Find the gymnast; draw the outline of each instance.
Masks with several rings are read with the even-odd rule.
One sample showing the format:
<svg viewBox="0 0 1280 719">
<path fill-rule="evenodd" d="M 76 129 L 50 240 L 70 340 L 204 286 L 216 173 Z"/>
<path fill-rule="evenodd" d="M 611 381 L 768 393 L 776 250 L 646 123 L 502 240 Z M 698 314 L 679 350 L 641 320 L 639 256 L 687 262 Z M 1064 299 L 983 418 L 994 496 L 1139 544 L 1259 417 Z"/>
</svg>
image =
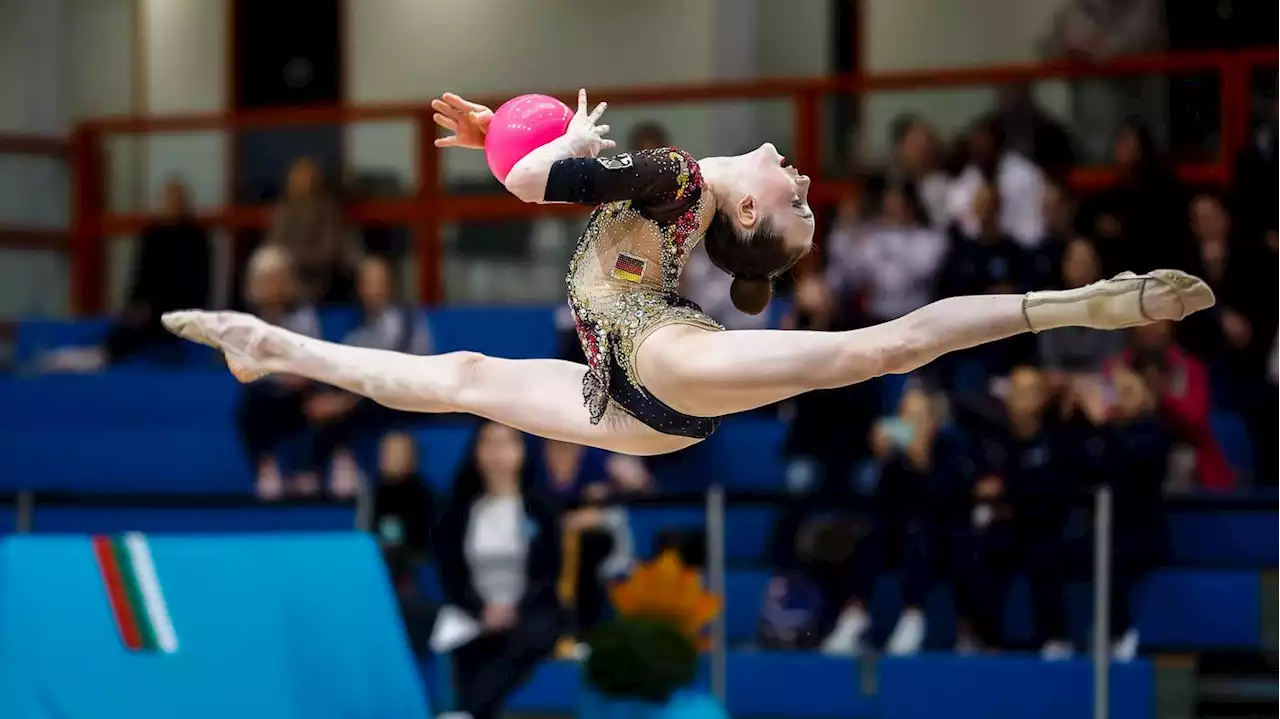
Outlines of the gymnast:
<svg viewBox="0 0 1280 719">
<path fill-rule="evenodd" d="M 731 300 L 743 312 L 760 313 L 770 300 L 772 281 L 792 268 L 811 248 L 814 220 L 807 198 L 810 183 L 768 143 L 745 155 L 696 159 L 674 148 L 600 156 L 615 146 L 600 123 L 604 103 L 589 111 L 585 90 L 565 134 L 520 159 L 504 181 L 511 194 L 529 203 L 577 203 L 596 206 L 567 270 L 568 299 L 588 364 L 549 359 L 511 360 L 464 351 L 432 356 L 418 356 L 334 344 L 298 335 L 239 312 L 180 311 L 163 315 L 163 323 L 176 335 L 221 349 L 237 379 L 248 382 L 270 373 L 293 374 L 334 385 L 398 410 L 432 413 L 467 412 L 535 435 L 637 456 L 678 451 L 710 436 L 722 416 L 768 405 L 806 392 L 855 384 L 879 375 L 909 373 L 944 354 L 1024 333 L 1073 326 L 1112 330 L 1183 317 L 1214 305 L 1214 294 L 1202 280 L 1173 269 L 1122 275 L 1077 289 L 942 299 L 900 318 L 876 326 L 845 332 L 755 330 L 727 331 L 676 292 L 681 271 L 696 243 L 703 242 L 712 261 L 732 277 Z M 493 112 L 450 93 L 432 102 L 436 122 L 454 134 L 436 140 L 438 146 L 481 149 Z"/>
</svg>

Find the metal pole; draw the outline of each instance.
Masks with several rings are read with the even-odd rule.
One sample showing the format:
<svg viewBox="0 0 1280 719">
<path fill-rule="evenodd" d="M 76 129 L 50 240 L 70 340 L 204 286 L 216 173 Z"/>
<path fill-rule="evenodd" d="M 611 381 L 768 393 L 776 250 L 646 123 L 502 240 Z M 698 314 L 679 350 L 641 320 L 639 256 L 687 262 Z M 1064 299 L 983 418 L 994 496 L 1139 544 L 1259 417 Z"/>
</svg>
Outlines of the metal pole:
<svg viewBox="0 0 1280 719">
<path fill-rule="evenodd" d="M 357 531 L 374 533 L 377 528 L 373 526 L 375 517 L 375 488 L 371 486 L 369 482 L 364 482 L 358 490 L 355 499 L 355 512 L 354 523 Z"/>
<path fill-rule="evenodd" d="M 17 533 L 24 534 L 32 532 L 34 524 L 35 500 L 34 493 L 29 490 L 23 490 L 17 493 L 16 502 L 16 529 Z"/>
<path fill-rule="evenodd" d="M 1112 489 L 1104 484 L 1095 491 L 1093 587 L 1093 618 L 1094 708 L 1093 719 L 1109 719 L 1109 694 L 1110 634 L 1111 552 L 1113 522 L 1112 511 Z"/>
<path fill-rule="evenodd" d="M 706 496 L 706 543 L 709 592 L 724 599 L 726 586 L 725 535 L 725 494 L 722 486 L 713 484 Z M 727 649 L 725 616 L 722 610 L 712 623 L 711 680 L 711 691 L 724 705 L 727 695 Z"/>
</svg>

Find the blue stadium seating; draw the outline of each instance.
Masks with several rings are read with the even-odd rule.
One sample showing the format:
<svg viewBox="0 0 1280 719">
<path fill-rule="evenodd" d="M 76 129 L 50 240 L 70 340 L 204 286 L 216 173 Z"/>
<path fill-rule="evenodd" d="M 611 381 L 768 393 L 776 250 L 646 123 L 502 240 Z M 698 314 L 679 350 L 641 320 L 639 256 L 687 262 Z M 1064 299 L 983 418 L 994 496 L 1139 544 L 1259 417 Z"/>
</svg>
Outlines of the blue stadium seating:
<svg viewBox="0 0 1280 719">
<path fill-rule="evenodd" d="M 202 348 L 193 346 L 186 368 L 155 372 L 145 360 L 95 376 L 0 377 L 0 457 L 0 492 L 27 489 L 107 492 L 248 493 L 252 480 L 232 422 L 238 396 L 236 385 Z M 861 694 L 854 664 L 808 655 L 742 651 L 729 657 L 730 710 L 737 716 L 920 718 L 949 705 L 966 707 L 966 716 L 1073 716 L 1087 694 L 1087 666 L 1066 664 L 1052 670 L 1035 661 L 1001 660 L 1000 687 L 1017 686 L 1018 703 L 989 705 L 1000 692 L 980 665 L 933 657 L 882 663 L 878 694 Z M 1257 649 L 1263 645 L 1261 570 L 1274 569 L 1280 561 L 1274 538 L 1280 530 L 1272 494 L 1251 511 L 1204 501 L 1178 504 L 1170 513 L 1171 563 L 1148 578 L 1136 595 L 1136 612 L 1145 647 L 1182 650 Z M 350 507 L 303 507 L 171 509 L 39 506 L 33 519 L 36 533 L 120 532 L 205 533 L 328 531 L 352 527 Z M 657 461 L 655 470 L 663 489 L 696 491 L 716 481 L 738 491 L 783 489 L 785 426 L 772 419 L 751 415 L 728 420 L 710 440 L 691 452 Z M 427 313 L 440 351 L 470 349 L 508 357 L 551 356 L 555 351 L 553 312 L 549 309 L 448 308 Z M 777 507 L 730 506 L 725 520 L 729 567 L 725 614 L 732 646 L 751 643 L 768 574 L 765 569 Z M 474 423 L 450 418 L 413 427 L 427 481 L 440 492 L 447 490 L 473 434 Z M 106 322 L 27 322 L 20 327 L 16 349 L 19 367 L 28 366 L 41 352 L 59 346 L 92 344 L 106 332 Z M 578 666 L 549 662 L 516 698 L 513 711 L 564 711 L 577 694 Z M 638 555 L 651 556 L 658 533 L 669 527 L 700 528 L 705 521 L 700 507 L 645 505 L 629 512 Z M 1150 716 L 1150 669 L 1142 663 L 1118 670 L 1115 716 Z M 955 618 L 949 587 L 938 586 L 928 596 L 929 647 L 946 650 L 954 640 Z M 1247 466 L 1250 446 L 1237 416 L 1217 410 L 1213 424 L 1233 465 Z M 1018 581 L 1006 607 L 1006 632 L 1016 640 L 1030 638 L 1027 587 Z M 1083 643 L 1089 629 L 1089 587 L 1073 584 L 1067 594 L 1072 637 Z M 900 607 L 896 575 L 881 579 L 870 610 L 887 625 Z M 321 314 L 325 337 L 338 340 L 356 322 L 350 309 L 327 309 Z M 896 405 L 906 378 L 886 378 L 882 390 L 885 409 Z M 14 530 L 13 507 L 0 505 L 0 536 Z M 429 590 L 439 593 L 433 572 L 422 577 Z M 926 682 L 938 691 L 910 691 Z M 807 700 L 799 709 L 792 701 L 798 693 Z"/>
</svg>

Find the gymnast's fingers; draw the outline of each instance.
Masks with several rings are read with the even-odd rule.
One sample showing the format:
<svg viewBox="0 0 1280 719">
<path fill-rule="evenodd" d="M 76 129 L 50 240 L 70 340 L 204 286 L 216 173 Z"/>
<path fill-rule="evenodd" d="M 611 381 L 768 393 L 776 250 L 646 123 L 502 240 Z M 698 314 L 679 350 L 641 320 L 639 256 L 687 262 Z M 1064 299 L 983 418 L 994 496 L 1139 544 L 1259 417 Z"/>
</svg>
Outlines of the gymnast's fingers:
<svg viewBox="0 0 1280 719">
<path fill-rule="evenodd" d="M 595 126 L 595 132 L 598 137 L 602 137 L 608 133 L 611 129 L 608 124 Z"/>
<path fill-rule="evenodd" d="M 442 95 L 444 102 L 461 112 L 466 112 L 485 109 L 481 106 L 468 101 L 456 94 L 447 92 Z"/>
<path fill-rule="evenodd" d="M 457 132 L 458 124 L 455 119 L 440 113 L 433 114 L 433 119 L 437 125 L 446 129 Z"/>
<path fill-rule="evenodd" d="M 578 96 L 578 105 L 577 114 L 585 116 L 587 113 L 587 94 L 585 89 L 580 89 Z"/>
<path fill-rule="evenodd" d="M 602 139 L 600 142 L 600 150 L 610 150 L 616 147 L 616 142 L 612 140 L 606 139 Z"/>
<path fill-rule="evenodd" d="M 601 117 L 607 108 L 607 103 L 601 102 L 594 109 L 589 116 L 592 123 L 597 122 Z"/>
<path fill-rule="evenodd" d="M 456 136 L 447 136 L 449 137 L 436 138 L 433 144 L 437 147 L 450 147 L 457 146 L 458 141 Z"/>
</svg>

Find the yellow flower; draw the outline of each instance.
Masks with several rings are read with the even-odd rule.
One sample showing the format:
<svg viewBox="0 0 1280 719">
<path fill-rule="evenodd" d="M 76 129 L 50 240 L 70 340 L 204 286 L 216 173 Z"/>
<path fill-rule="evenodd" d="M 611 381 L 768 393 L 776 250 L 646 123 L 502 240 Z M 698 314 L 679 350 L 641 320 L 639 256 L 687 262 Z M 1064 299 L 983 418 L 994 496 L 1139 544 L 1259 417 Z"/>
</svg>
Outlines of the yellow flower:
<svg viewBox="0 0 1280 719">
<path fill-rule="evenodd" d="M 628 579 L 612 588 L 610 597 L 619 615 L 652 617 L 671 620 L 689 637 L 696 638 L 721 609 L 722 599 L 703 590 L 701 578 L 697 572 L 685 566 L 674 551 L 667 551 L 655 560 L 638 567 Z"/>
</svg>

